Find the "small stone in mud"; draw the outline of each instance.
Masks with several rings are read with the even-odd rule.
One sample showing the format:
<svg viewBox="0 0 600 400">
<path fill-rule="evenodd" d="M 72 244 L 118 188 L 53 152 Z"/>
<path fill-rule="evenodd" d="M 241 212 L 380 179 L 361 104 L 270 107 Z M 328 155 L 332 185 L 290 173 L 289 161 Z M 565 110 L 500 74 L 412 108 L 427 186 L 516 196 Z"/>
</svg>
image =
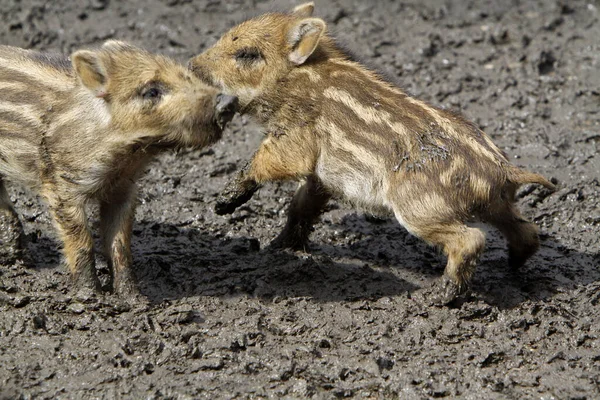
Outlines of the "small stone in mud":
<svg viewBox="0 0 600 400">
<path fill-rule="evenodd" d="M 146 374 L 151 374 L 153 373 L 155 369 L 154 364 L 150 363 L 146 363 L 143 369 Z"/>
<path fill-rule="evenodd" d="M 354 396 L 354 394 L 353 390 L 349 389 L 336 389 L 333 393 L 336 398 L 349 398 Z"/>
<path fill-rule="evenodd" d="M 107 8 L 109 4 L 109 0 L 90 0 L 90 2 L 89 3 L 91 8 L 95 10 L 103 10 Z"/>
<path fill-rule="evenodd" d="M 31 299 L 29 296 L 18 296 L 14 298 L 13 305 L 16 308 L 20 308 L 24 307 L 30 303 Z"/>
<path fill-rule="evenodd" d="M 191 352 L 190 354 L 190 358 L 194 359 L 198 359 L 202 358 L 202 353 L 198 346 L 195 346 Z"/>
<path fill-rule="evenodd" d="M 376 363 L 379 369 L 380 373 L 385 370 L 390 370 L 392 369 L 394 365 L 394 361 L 388 358 L 384 357 L 380 357 L 376 359 Z"/>
<path fill-rule="evenodd" d="M 79 303 L 71 303 L 67 308 L 67 310 L 75 314 L 80 314 L 84 312 L 85 310 L 85 308 L 83 304 Z"/>
<path fill-rule="evenodd" d="M 182 305 L 175 308 L 170 314 L 168 319 L 173 323 L 182 324 L 186 324 L 194 322 L 199 323 L 204 322 L 204 319 L 200 313 L 192 309 L 191 305 Z"/>
<path fill-rule="evenodd" d="M 537 65 L 538 71 L 540 75 L 544 75 L 548 74 L 554 70 L 554 66 L 556 61 L 557 61 L 552 51 L 542 51 L 539 58 Z"/>
<path fill-rule="evenodd" d="M 32 321 L 34 329 L 41 329 L 46 330 L 46 328 L 47 318 L 45 314 L 38 314 L 33 317 Z"/>
</svg>

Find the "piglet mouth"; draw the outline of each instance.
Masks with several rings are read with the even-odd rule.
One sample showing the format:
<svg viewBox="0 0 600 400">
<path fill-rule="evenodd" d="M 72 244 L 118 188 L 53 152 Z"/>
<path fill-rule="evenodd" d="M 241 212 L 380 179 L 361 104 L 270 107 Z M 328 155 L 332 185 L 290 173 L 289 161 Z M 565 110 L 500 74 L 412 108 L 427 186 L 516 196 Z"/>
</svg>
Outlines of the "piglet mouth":
<svg viewBox="0 0 600 400">
<path fill-rule="evenodd" d="M 219 94 L 216 98 L 215 116 L 216 122 L 220 129 L 224 129 L 228 122 L 232 120 L 235 114 L 239 109 L 239 101 L 237 97 L 229 95 L 223 94 Z"/>
</svg>

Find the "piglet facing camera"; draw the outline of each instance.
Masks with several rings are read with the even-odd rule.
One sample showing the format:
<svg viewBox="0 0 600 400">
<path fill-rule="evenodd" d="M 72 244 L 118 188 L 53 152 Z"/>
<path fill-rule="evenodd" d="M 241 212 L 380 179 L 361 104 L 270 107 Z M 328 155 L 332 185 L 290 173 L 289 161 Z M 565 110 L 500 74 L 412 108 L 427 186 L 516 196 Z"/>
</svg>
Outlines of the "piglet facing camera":
<svg viewBox="0 0 600 400">
<path fill-rule="evenodd" d="M 306 182 L 292 199 L 285 228 L 272 244 L 277 247 L 304 248 L 312 226 L 331 196 L 341 198 L 372 214 L 392 214 L 412 234 L 443 250 L 448 259 L 444 277 L 433 292 L 435 303 L 448 303 L 467 289 L 485 243 L 485 232 L 467 223 L 475 219 L 490 223 L 499 229 L 509 241 L 509 263 L 517 269 L 539 248 L 538 228 L 522 218 L 514 203 L 516 189 L 524 183 L 538 183 L 552 190 L 555 186 L 542 177 L 511 165 L 506 156 L 484 132 L 460 115 L 433 106 L 410 96 L 351 58 L 327 33 L 326 21 L 313 17 L 314 3 L 299 5 L 289 14 L 276 13 L 266 14 L 244 22 L 226 32 L 215 45 L 189 62 L 190 69 L 201 79 L 239 97 L 241 110 L 256 118 L 265 128 L 267 135 L 251 161 L 225 189 L 217 204 L 217 213 L 228 213 L 250 199 L 255 191 L 265 182 L 277 180 L 298 180 Z"/>
<path fill-rule="evenodd" d="M 225 126 L 237 109 L 236 97 L 225 95 L 198 79 L 184 67 L 170 59 L 119 41 L 107 41 L 100 49 L 75 51 L 70 58 L 0 45 L 0 187 L 0 218 L 12 233 L 3 232 L 3 242 L 0 251 L 7 262 L 21 256 L 22 228 L 5 189 L 5 181 L 19 182 L 40 194 L 47 202 L 64 246 L 66 263 L 77 288 L 99 289 L 100 284 L 95 272 L 92 238 L 84 206 L 91 200 L 99 201 L 101 236 L 113 275 L 113 290 L 124 295 L 136 294 L 137 290 L 133 277 L 130 244 L 136 197 L 136 181 L 149 161 L 161 151 L 183 147 L 202 148 L 219 140 Z"/>
</svg>

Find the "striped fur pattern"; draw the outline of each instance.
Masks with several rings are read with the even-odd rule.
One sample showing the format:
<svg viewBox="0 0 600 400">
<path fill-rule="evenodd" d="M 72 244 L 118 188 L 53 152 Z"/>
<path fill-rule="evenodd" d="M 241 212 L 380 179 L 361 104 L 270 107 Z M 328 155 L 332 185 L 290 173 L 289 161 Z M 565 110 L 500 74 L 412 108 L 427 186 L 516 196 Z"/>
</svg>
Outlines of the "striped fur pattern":
<svg viewBox="0 0 600 400">
<path fill-rule="evenodd" d="M 229 31 L 210 49 L 190 61 L 190 68 L 202 79 L 240 97 L 242 110 L 255 117 L 265 128 L 268 134 L 249 164 L 225 190 L 217 207 L 217 213 L 231 212 L 251 195 L 262 183 L 275 180 L 300 180 L 305 182 L 295 195 L 289 210 L 286 228 L 272 243 L 277 246 L 299 248 L 305 245 L 312 225 L 331 196 L 343 198 L 358 207 L 376 214 L 393 214 L 408 231 L 443 250 L 448 257 L 445 281 L 452 283 L 440 301 L 450 301 L 468 285 L 485 242 L 484 232 L 466 224 L 474 218 L 489 222 L 500 229 L 509 241 L 510 262 L 514 266 L 522 265 L 537 249 L 539 245 L 537 226 L 523 219 L 514 205 L 515 191 L 521 183 L 533 182 L 553 189 L 552 184 L 540 176 L 514 167 L 485 133 L 459 115 L 443 110 L 411 97 L 352 59 L 326 34 L 326 22 L 312 16 L 314 4 L 308 3 L 299 6 L 288 14 L 266 14 L 242 23 Z"/>
<path fill-rule="evenodd" d="M 65 258 L 73 278 L 79 286 L 98 288 L 99 282 L 95 274 L 92 237 L 88 227 L 85 205 L 90 199 L 100 202 L 101 229 L 107 255 L 113 269 L 115 290 L 123 294 L 130 294 L 136 291 L 131 275 L 130 241 L 136 194 L 135 181 L 153 156 L 164 149 L 186 146 L 203 147 L 219 139 L 223 130 L 215 120 L 215 105 L 218 91 L 200 81 L 184 67 L 165 57 L 154 55 L 123 42 L 109 41 L 99 49 L 76 51 L 70 59 L 61 55 L 41 53 L 0 45 L 0 213 L 0 217 L 14 218 L 15 214 L 4 187 L 5 181 L 19 182 L 39 193 L 47 201 L 64 245 Z"/>
</svg>

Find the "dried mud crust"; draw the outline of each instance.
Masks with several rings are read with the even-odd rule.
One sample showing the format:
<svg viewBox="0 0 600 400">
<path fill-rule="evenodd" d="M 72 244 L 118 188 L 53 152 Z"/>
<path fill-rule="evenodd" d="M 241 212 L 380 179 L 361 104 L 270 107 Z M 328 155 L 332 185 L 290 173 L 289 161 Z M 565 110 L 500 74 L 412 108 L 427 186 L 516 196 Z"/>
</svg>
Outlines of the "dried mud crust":
<svg viewBox="0 0 600 400">
<path fill-rule="evenodd" d="M 598 145 L 600 141 L 599 3 L 595 1 L 530 1 L 512 2 L 411 0 L 370 2 L 352 1 L 317 1 L 317 12 L 358 56 L 396 79 L 408 91 L 435 104 L 459 109 L 485 129 L 515 163 L 558 180 L 560 189 L 553 194 L 529 185 L 519 191 L 519 204 L 525 215 L 540 225 L 543 242 L 540 251 L 518 273 L 508 269 L 505 243 L 492 230 L 469 295 L 447 307 L 430 306 L 416 295 L 442 275 L 445 260 L 392 221 L 374 220 L 334 202 L 316 227 L 308 253 L 273 250 L 266 247 L 284 226 L 284 210 L 295 188 L 294 184 L 268 185 L 231 216 L 217 216 L 213 210 L 220 191 L 250 157 L 262 138 L 259 128 L 239 116 L 221 142 L 207 151 L 165 155 L 152 165 L 142 182 L 133 240 L 135 269 L 145 301 L 131 304 L 111 295 L 69 295 L 67 271 L 61 266 L 54 233 L 44 207 L 20 187 L 8 184 L 24 227 L 32 268 L 19 263 L 0 266 L 0 398 L 144 398 L 153 399 L 285 397 L 290 398 L 598 398 L 600 394 L 600 256 L 600 194 Z M 125 39 L 184 61 L 205 48 L 233 24 L 251 15 L 296 4 L 282 1 L 88 1 L 0 1 L 0 44 L 66 51 L 110 38 Z M 98 257 L 100 277 L 106 279 L 105 261 Z"/>
</svg>

